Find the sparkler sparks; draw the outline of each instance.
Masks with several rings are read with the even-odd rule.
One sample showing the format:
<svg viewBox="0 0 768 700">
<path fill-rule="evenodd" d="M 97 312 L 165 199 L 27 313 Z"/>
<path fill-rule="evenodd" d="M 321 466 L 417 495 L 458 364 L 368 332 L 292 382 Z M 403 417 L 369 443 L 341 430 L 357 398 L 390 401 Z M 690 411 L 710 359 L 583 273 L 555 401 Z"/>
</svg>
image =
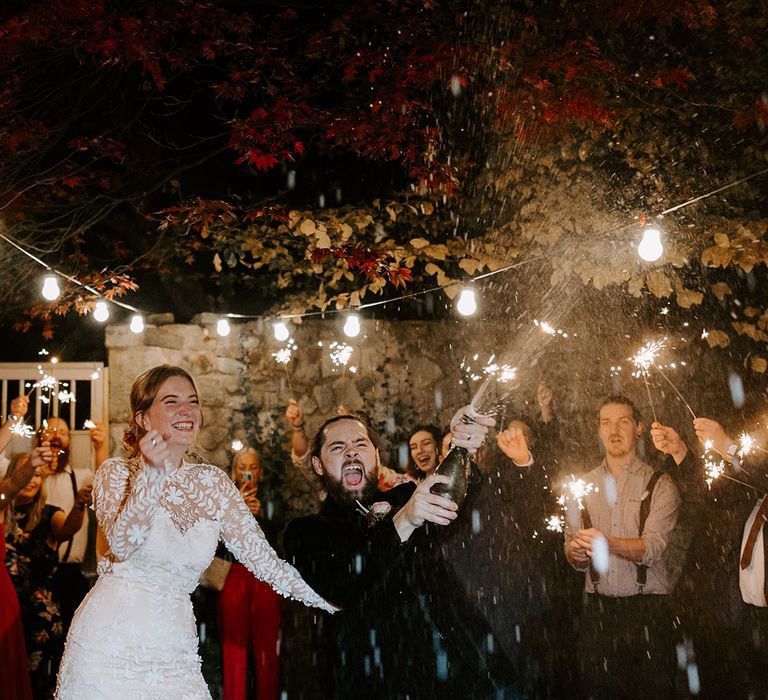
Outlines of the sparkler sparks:
<svg viewBox="0 0 768 700">
<path fill-rule="evenodd" d="M 278 364 L 287 365 L 292 358 L 292 352 L 297 348 L 295 341 L 290 337 L 284 347 L 277 351 L 272 353 L 272 356 Z"/>
<path fill-rule="evenodd" d="M 340 343 L 336 341 L 332 341 L 329 346 L 330 350 L 329 357 L 333 365 L 337 367 L 342 366 L 346 367 L 350 359 L 353 352 L 353 347 L 345 343 Z"/>
<path fill-rule="evenodd" d="M 642 376 L 647 377 L 651 367 L 653 366 L 660 351 L 666 347 L 666 338 L 659 341 L 654 341 L 647 343 L 633 356 L 629 358 L 638 370 L 632 375 L 637 377 Z"/>
<path fill-rule="evenodd" d="M 738 451 L 739 457 L 743 457 L 751 453 L 756 446 L 756 442 L 755 439 L 745 432 L 740 435 L 739 440 L 740 447 Z"/>
<path fill-rule="evenodd" d="M 35 430 L 30 426 L 26 425 L 22 418 L 15 418 L 12 423 L 9 429 L 12 434 L 27 438 L 32 438 L 35 434 Z"/>
<path fill-rule="evenodd" d="M 577 479 L 572 473 L 570 480 L 565 483 L 564 488 L 566 492 L 557 499 L 559 504 L 564 507 L 569 503 L 576 503 L 579 510 L 584 510 L 583 498 L 593 491 L 598 492 L 593 483 L 587 482 L 580 478 Z"/>
<path fill-rule="evenodd" d="M 565 526 L 565 521 L 564 516 L 560 515 L 552 515 L 547 518 L 545 518 L 546 528 L 549 531 L 557 533 L 563 533 Z"/>
<path fill-rule="evenodd" d="M 83 425 L 83 429 L 88 430 L 92 429 L 96 427 L 96 423 L 90 419 L 86 419 Z"/>
<path fill-rule="evenodd" d="M 483 373 L 496 379 L 501 382 L 508 382 L 514 380 L 517 375 L 517 368 L 511 366 L 507 364 L 500 365 L 489 361 L 489 364 L 483 368 Z"/>
</svg>

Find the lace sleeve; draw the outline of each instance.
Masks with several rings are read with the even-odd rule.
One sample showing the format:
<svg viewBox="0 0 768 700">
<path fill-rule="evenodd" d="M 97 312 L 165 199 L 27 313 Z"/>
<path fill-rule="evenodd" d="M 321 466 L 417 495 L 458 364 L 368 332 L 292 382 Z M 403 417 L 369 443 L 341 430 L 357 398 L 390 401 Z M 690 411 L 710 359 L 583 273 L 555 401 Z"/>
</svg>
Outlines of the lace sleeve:
<svg viewBox="0 0 768 700">
<path fill-rule="evenodd" d="M 200 478 L 201 485 L 208 486 L 211 492 L 217 494 L 214 503 L 216 510 L 214 515 L 219 525 L 222 539 L 231 553 L 258 578 L 266 582 L 277 592 L 283 596 L 295 599 L 309 605 L 334 613 L 337 609 L 316 593 L 301 577 L 295 568 L 280 558 L 269 544 L 255 519 L 248 509 L 236 487 L 222 471 L 215 467 L 207 467 Z"/>
<path fill-rule="evenodd" d="M 112 553 L 116 559 L 124 561 L 142 545 L 148 535 L 166 475 L 165 470 L 145 467 L 139 462 L 128 462 L 122 459 L 111 459 L 104 462 L 95 475 L 93 487 L 93 498 L 97 519 L 107 539 Z"/>
</svg>

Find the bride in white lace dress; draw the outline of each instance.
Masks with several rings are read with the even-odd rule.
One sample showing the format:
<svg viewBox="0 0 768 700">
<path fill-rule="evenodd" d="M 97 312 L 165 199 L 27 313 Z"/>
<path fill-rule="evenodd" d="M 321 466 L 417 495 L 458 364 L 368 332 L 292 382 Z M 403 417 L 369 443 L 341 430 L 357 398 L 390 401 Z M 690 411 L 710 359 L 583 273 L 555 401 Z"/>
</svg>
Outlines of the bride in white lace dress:
<svg viewBox="0 0 768 700">
<path fill-rule="evenodd" d="M 195 622 L 190 597 L 200 575 L 212 559 L 219 537 L 242 565 L 281 594 L 328 611 L 336 610 L 304 582 L 296 570 L 276 556 L 227 474 L 212 465 L 187 463 L 182 457 L 194 444 L 203 422 L 194 380 L 182 369 L 165 365 L 147 371 L 135 380 L 130 395 L 132 419 L 124 440 L 132 458 L 106 460 L 94 478 L 93 495 L 97 519 L 111 547 L 99 566 L 99 578 L 73 618 L 60 668 L 56 696 L 60 700 L 156 699 L 209 700 L 211 696 L 202 676 Z"/>
</svg>

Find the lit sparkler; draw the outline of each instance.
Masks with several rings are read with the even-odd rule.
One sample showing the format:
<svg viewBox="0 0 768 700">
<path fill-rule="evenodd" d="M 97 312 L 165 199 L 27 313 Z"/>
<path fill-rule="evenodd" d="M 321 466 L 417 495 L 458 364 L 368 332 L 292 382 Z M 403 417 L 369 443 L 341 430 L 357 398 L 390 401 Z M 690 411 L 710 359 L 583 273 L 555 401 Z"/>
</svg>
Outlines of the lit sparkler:
<svg viewBox="0 0 768 700">
<path fill-rule="evenodd" d="M 13 419 L 13 421 L 9 429 L 12 434 L 27 438 L 32 438 L 35 434 L 35 430 L 24 422 L 23 418 L 18 417 Z"/>
<path fill-rule="evenodd" d="M 294 394 L 290 374 L 288 370 L 288 366 L 292 358 L 292 355 L 297 346 L 293 338 L 289 338 L 284 347 L 277 351 L 272 353 L 272 356 L 278 364 L 282 366 L 285 372 L 287 382 L 291 394 Z"/>
<path fill-rule="evenodd" d="M 231 444 L 231 448 L 234 452 L 238 452 L 243 449 L 244 445 L 242 441 L 235 439 L 237 440 L 233 440 Z"/>
<path fill-rule="evenodd" d="M 740 446 L 738 453 L 739 457 L 743 457 L 751 453 L 756 446 L 756 440 L 746 433 L 742 433 L 739 438 L 739 442 Z"/>
<path fill-rule="evenodd" d="M 584 505 L 583 500 L 587 495 L 593 491 L 597 491 L 593 483 L 587 482 L 580 478 L 577 479 L 572 473 L 570 480 L 565 483 L 564 488 L 566 492 L 561 495 L 558 499 L 558 503 L 564 507 L 569 503 L 576 503 L 579 510 L 584 510 Z"/>
<path fill-rule="evenodd" d="M 87 418 L 84 422 L 83 427 L 84 430 L 88 430 L 92 429 L 96 427 L 96 423 L 92 420 Z"/>
<path fill-rule="evenodd" d="M 659 353 L 665 346 L 665 340 L 659 341 L 652 341 L 643 346 L 630 360 L 637 369 L 633 372 L 633 376 L 642 376 L 651 408 L 653 414 L 654 422 L 657 422 L 657 417 L 649 386 L 648 378 L 649 372 Z"/>
<path fill-rule="evenodd" d="M 353 352 L 353 347 L 345 343 L 340 343 L 336 341 L 332 341 L 329 346 L 330 350 L 329 357 L 333 365 L 337 367 L 342 366 L 346 367 L 350 359 Z"/>
<path fill-rule="evenodd" d="M 549 531 L 557 533 L 563 533 L 565 526 L 565 520 L 564 516 L 560 515 L 552 515 L 547 518 L 545 518 L 546 528 Z"/>
<path fill-rule="evenodd" d="M 725 462 L 721 459 L 718 460 L 713 451 L 713 444 L 712 440 L 706 440 L 704 444 L 704 450 L 703 461 L 705 476 L 705 481 L 711 490 L 712 482 L 725 475 Z"/>
</svg>

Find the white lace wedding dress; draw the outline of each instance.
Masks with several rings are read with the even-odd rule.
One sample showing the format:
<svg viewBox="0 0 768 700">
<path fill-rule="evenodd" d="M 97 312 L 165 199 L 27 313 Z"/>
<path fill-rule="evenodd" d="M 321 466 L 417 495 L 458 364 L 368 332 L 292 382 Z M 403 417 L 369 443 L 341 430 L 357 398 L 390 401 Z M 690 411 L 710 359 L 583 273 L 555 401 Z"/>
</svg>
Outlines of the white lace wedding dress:
<svg viewBox="0 0 768 700">
<path fill-rule="evenodd" d="M 99 578 L 79 608 L 72 622 L 59 672 L 56 696 L 59 700 L 210 700 L 210 695 L 201 673 L 197 633 L 190 597 L 202 572 L 211 561 L 220 537 L 241 564 L 281 594 L 329 611 L 334 609 L 302 580 L 297 571 L 275 554 L 227 474 L 212 465 L 184 463 L 177 469 L 148 468 L 139 460 L 110 459 L 101 466 L 94 481 L 93 496 L 98 520 L 111 549 L 99 565 Z"/>
</svg>

